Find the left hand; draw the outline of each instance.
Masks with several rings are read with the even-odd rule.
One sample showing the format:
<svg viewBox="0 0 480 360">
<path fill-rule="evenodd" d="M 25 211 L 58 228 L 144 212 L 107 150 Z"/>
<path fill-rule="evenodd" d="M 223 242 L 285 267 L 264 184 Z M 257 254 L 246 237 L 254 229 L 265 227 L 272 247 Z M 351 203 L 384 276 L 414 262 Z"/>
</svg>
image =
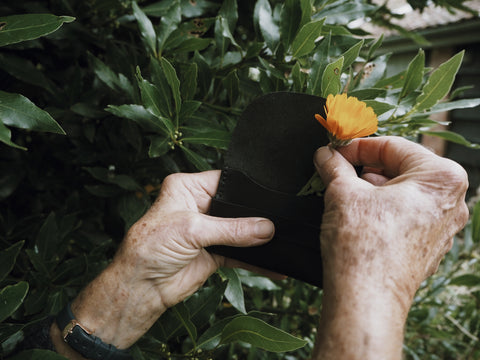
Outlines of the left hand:
<svg viewBox="0 0 480 360">
<path fill-rule="evenodd" d="M 210 171 L 197 174 L 176 174 L 168 176 L 163 182 L 159 197 L 149 210 L 128 232 L 113 261 L 104 272 L 85 288 L 75 300 L 71 308 L 78 321 L 106 343 L 111 344 L 121 349 L 129 347 L 148 330 L 164 311 L 195 292 L 219 266 L 239 266 L 238 262 L 208 252 L 203 248 L 211 245 L 254 246 L 265 243 L 273 237 L 274 225 L 270 220 L 259 218 L 218 218 L 206 215 L 218 185 L 220 171 Z"/>
</svg>

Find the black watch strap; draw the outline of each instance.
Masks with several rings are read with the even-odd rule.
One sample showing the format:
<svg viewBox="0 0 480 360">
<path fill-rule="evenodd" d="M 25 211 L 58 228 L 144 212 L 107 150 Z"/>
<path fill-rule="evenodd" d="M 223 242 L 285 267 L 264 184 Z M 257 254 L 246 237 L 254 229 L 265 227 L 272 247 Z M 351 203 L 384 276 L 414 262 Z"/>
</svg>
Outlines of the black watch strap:
<svg viewBox="0 0 480 360">
<path fill-rule="evenodd" d="M 75 318 L 71 310 L 71 305 L 70 303 L 56 316 L 56 321 L 64 340 L 67 344 L 81 355 L 87 359 L 94 360 L 130 360 L 133 358 L 127 350 L 119 350 L 114 346 L 103 342 L 100 338 L 93 335 L 86 329 L 79 324 Z"/>
</svg>

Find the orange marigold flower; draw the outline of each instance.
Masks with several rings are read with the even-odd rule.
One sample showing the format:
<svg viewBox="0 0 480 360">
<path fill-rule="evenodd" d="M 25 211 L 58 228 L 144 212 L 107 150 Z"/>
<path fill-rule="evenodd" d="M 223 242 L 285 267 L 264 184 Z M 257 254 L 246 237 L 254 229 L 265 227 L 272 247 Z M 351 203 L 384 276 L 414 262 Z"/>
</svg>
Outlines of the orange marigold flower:
<svg viewBox="0 0 480 360">
<path fill-rule="evenodd" d="M 343 146 L 348 144 L 352 139 L 370 135 L 377 132 L 378 120 L 376 115 L 371 107 L 367 107 L 365 103 L 359 100 L 355 97 L 347 97 L 347 94 L 340 94 L 333 96 L 331 93 L 327 98 L 325 110 L 326 116 L 326 120 L 320 114 L 315 114 L 315 118 L 326 128 L 333 146 Z"/>
</svg>

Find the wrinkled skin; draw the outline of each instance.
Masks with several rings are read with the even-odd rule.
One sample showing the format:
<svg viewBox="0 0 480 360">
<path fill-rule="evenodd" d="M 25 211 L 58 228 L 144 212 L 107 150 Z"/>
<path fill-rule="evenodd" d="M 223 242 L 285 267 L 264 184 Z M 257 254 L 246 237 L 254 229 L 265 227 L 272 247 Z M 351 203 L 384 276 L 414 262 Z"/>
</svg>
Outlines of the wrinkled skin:
<svg viewBox="0 0 480 360">
<path fill-rule="evenodd" d="M 435 272 L 441 260 L 451 247 L 453 242 L 452 238 L 465 224 L 468 218 L 468 211 L 464 199 L 468 184 L 466 172 L 453 161 L 439 157 L 417 144 L 395 137 L 382 137 L 356 140 L 352 144 L 337 151 L 324 148 L 318 150 L 315 158 L 318 171 L 327 187 L 325 195 L 325 209 L 321 232 L 321 245 L 324 268 L 324 305 L 315 356 L 319 359 L 400 359 L 403 337 L 403 326 L 414 295 L 423 280 Z M 351 164 L 365 166 L 362 177 L 358 178 Z"/>
<path fill-rule="evenodd" d="M 128 232 L 112 263 L 91 283 L 82 291 L 72 304 L 72 311 L 80 323 L 105 342 L 122 349 L 130 346 L 144 334 L 167 308 L 176 304 L 195 292 L 219 266 L 242 267 L 252 270 L 258 270 L 245 264 L 207 252 L 204 248 L 211 245 L 254 246 L 265 243 L 273 237 L 274 227 L 270 220 L 259 218 L 246 218 L 236 219 L 218 218 L 206 215 L 219 182 L 220 171 L 210 171 L 197 174 L 174 174 L 167 177 L 163 182 L 159 197 L 149 210 Z M 54 324 L 51 329 L 54 344 L 64 350 L 64 354 L 71 358 L 81 358 L 58 339 L 59 335 L 58 327 Z M 278 275 L 263 271 L 266 276 L 278 277 Z"/>
</svg>

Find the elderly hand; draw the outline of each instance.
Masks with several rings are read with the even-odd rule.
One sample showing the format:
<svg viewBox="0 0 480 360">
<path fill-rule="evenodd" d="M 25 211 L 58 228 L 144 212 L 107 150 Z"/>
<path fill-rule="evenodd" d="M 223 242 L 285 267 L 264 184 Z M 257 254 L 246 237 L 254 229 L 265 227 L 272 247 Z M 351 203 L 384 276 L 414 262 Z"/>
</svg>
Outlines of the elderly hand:
<svg viewBox="0 0 480 360">
<path fill-rule="evenodd" d="M 158 198 L 151 208 L 129 231 L 113 261 L 100 275 L 81 292 L 72 305 L 72 311 L 80 323 L 105 342 L 121 349 L 128 347 L 144 334 L 165 310 L 179 302 L 196 291 L 219 266 L 239 266 L 238 262 L 207 252 L 204 247 L 212 245 L 253 246 L 265 243 L 273 237 L 274 227 L 270 221 L 262 218 L 245 218 L 237 219 L 217 218 L 206 215 L 218 184 L 220 171 L 211 171 L 197 174 L 176 174 L 168 176 L 164 181 Z M 52 329 L 52 334 L 59 333 L 55 324 Z"/>
<path fill-rule="evenodd" d="M 468 218 L 468 212 L 464 199 L 468 183 L 465 171 L 455 162 L 437 156 L 421 146 L 401 138 L 391 137 L 358 139 L 348 146 L 335 150 L 325 147 L 318 150 L 315 159 L 317 168 L 326 186 L 325 207 L 321 232 L 321 246 L 324 269 L 324 305 L 315 355 L 323 359 L 345 358 L 352 359 L 400 359 L 403 339 L 403 326 L 414 295 L 423 280 L 435 272 L 442 258 L 452 245 L 452 238 L 465 224 Z M 364 165 L 364 172 L 361 178 L 357 177 L 353 165 Z"/>
</svg>

